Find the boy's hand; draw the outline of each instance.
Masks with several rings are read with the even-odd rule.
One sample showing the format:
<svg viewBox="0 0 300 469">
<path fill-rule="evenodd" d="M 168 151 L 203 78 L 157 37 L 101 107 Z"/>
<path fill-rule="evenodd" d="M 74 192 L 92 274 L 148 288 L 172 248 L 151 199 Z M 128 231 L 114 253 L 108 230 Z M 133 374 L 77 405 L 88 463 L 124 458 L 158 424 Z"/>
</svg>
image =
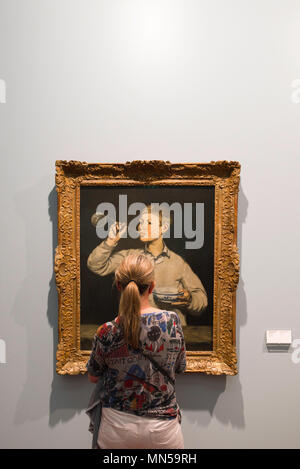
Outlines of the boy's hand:
<svg viewBox="0 0 300 469">
<path fill-rule="evenodd" d="M 111 226 L 109 232 L 108 237 L 106 240 L 107 244 L 111 246 L 114 245 L 116 245 L 122 235 L 126 230 L 127 229 L 127 225 L 125 222 L 121 223 L 120 223 L 116 221 Z"/>
<path fill-rule="evenodd" d="M 184 294 L 181 296 L 179 301 L 174 301 L 170 303 L 174 306 L 179 305 L 185 306 L 190 303 L 191 298 L 191 294 L 188 290 L 184 289 L 183 289 L 178 292 L 179 293 L 183 292 Z"/>
</svg>

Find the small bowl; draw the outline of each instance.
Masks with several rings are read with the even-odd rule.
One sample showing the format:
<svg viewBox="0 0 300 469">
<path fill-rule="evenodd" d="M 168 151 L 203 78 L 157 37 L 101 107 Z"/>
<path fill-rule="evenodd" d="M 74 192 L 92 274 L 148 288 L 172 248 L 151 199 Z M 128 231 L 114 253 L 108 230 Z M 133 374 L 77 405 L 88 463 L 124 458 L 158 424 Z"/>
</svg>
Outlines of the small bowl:
<svg viewBox="0 0 300 469">
<path fill-rule="evenodd" d="M 180 301 L 182 296 L 184 295 L 184 292 L 178 292 L 178 290 L 173 287 L 162 287 L 154 290 L 153 291 L 153 297 L 156 301 L 168 303 L 173 302 Z"/>
</svg>

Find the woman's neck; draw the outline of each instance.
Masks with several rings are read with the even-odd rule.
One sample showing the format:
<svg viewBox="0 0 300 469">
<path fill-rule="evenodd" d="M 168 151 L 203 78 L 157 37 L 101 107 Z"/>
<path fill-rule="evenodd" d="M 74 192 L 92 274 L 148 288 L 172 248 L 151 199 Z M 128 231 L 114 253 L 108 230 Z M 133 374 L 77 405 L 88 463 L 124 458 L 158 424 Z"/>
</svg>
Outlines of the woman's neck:
<svg viewBox="0 0 300 469">
<path fill-rule="evenodd" d="M 150 309 L 152 307 L 149 302 L 147 303 L 141 303 L 141 308 L 140 308 L 141 310 Z"/>
<path fill-rule="evenodd" d="M 152 306 L 149 302 L 149 295 L 147 295 L 147 298 L 141 298 L 141 309 L 140 307 L 141 312 L 145 310 L 153 308 L 152 307 Z"/>
</svg>

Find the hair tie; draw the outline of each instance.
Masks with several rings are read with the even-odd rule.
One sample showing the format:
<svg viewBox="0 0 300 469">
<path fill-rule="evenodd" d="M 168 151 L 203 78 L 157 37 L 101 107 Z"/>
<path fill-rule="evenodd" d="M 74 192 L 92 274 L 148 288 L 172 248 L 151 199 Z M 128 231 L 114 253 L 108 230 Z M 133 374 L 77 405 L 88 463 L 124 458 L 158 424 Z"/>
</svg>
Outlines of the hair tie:
<svg viewBox="0 0 300 469">
<path fill-rule="evenodd" d="M 132 282 L 136 283 L 137 287 L 139 285 L 134 281 L 136 280 L 131 279 L 133 280 L 129 280 L 125 285 L 124 283 L 124 288 L 131 282 Z"/>
</svg>

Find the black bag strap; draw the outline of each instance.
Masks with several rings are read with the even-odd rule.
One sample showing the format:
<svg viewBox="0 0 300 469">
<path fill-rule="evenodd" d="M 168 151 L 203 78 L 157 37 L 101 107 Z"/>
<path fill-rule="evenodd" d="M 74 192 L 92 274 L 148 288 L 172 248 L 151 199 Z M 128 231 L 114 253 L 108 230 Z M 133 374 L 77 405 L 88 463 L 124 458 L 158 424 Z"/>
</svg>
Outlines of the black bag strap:
<svg viewBox="0 0 300 469">
<path fill-rule="evenodd" d="M 170 376 L 165 369 L 161 367 L 162 366 L 158 364 L 155 359 L 148 354 L 144 353 L 142 349 L 138 348 L 139 349 L 134 349 L 142 353 L 142 355 L 149 359 L 152 364 L 160 371 L 163 376 L 167 378 L 167 379 L 173 386 L 175 389 L 175 380 L 172 378 Z M 118 325 L 115 320 L 110 321 L 117 327 L 118 327 Z"/>
<path fill-rule="evenodd" d="M 148 354 L 144 353 L 143 350 L 139 349 L 138 349 L 143 355 L 149 359 L 152 363 L 168 380 L 173 386 L 174 388 L 175 386 L 175 380 L 169 376 L 165 369 L 160 366 L 153 357 Z"/>
</svg>

